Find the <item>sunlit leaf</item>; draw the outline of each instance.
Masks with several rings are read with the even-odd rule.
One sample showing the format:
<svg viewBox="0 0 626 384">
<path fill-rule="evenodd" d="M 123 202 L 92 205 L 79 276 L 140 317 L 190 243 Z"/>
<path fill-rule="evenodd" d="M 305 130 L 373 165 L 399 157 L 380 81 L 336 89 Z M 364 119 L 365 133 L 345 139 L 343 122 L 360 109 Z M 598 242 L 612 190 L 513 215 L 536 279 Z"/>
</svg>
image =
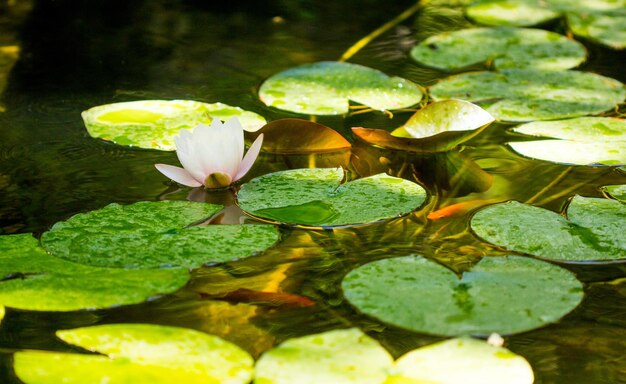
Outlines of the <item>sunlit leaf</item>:
<svg viewBox="0 0 626 384">
<path fill-rule="evenodd" d="M 523 252 L 550 259 L 576 261 L 626 259 L 626 245 L 623 234 L 626 233 L 626 205 L 614 200 L 575 196 L 567 209 L 567 218 L 548 210 L 513 201 L 488 207 L 476 213 L 471 222 L 471 227 L 477 235 L 490 242 L 514 251 Z"/>
<path fill-rule="evenodd" d="M 626 184 L 622 185 L 610 185 L 604 186 L 604 189 L 613 197 L 625 203 L 626 203 Z"/>
<path fill-rule="evenodd" d="M 469 271 L 460 276 L 443 266 L 418 255 L 380 260 L 366 264 L 348 273 L 342 283 L 344 294 L 348 301 L 362 312 L 387 323 L 418 332 L 439 335 L 457 335 L 470 334 L 487 335 L 493 333 L 508 334 L 526 331 L 554 322 L 575 308 L 582 299 L 582 286 L 571 273 L 564 269 L 542 261 L 517 256 L 497 257 L 485 257 Z"/>
<path fill-rule="evenodd" d="M 0 303 L 4 306 L 28 310 L 47 311 L 71 311 L 81 309 L 105 308 L 113 306 L 139 303 L 158 295 L 172 292 L 184 286 L 189 277 L 187 271 L 181 268 L 150 270 L 133 270 L 90 267 L 69 262 L 49 255 L 40 247 L 38 241 L 28 234 L 0 236 L 0 275 L 3 279 L 0 283 Z"/>
<path fill-rule="evenodd" d="M 223 225 L 189 226 L 209 217 L 220 210 L 222 206 L 210 204 L 181 201 L 161 201 L 157 202 L 141 202 L 129 205 L 112 204 L 102 209 L 76 215 L 66 221 L 57 223 L 41 237 L 44 248 L 54 255 L 68 260 L 87 265 L 123 268 L 130 267 L 148 268 L 168 266 L 183 266 L 189 268 L 196 268 L 206 263 L 224 262 L 253 255 L 270 247 L 278 240 L 278 233 L 275 227 L 268 225 Z"/>
<path fill-rule="evenodd" d="M 331 115 L 344 114 L 349 111 L 349 100 L 377 110 L 384 110 L 404 108 L 417 104 L 422 98 L 422 92 L 417 85 L 405 79 L 397 77 L 390 77 L 377 70 L 359 65 L 341 62 L 332 62 L 328 61 L 304 65 L 286 70 L 272 76 L 263 83 L 259 90 L 259 97 L 266 105 L 280 109 L 303 114 L 320 115 Z"/>
<path fill-rule="evenodd" d="M 353 383 L 366 384 L 374 384 L 383 383 L 392 364 L 393 360 L 389 353 L 375 341 L 356 328 L 342 330 L 336 330 L 287 340 L 277 347 L 263 354 L 257 363 L 255 370 L 255 384 L 317 384 L 322 383 L 345 384 Z"/>
<path fill-rule="evenodd" d="M 574 34 L 600 43 L 616 49 L 624 49 L 626 46 L 626 9 L 622 8 L 601 13 L 600 12 L 592 13 L 578 13 L 568 12 L 567 17 L 568 25 Z M 622 6 L 626 7 L 626 3 Z"/>
<path fill-rule="evenodd" d="M 467 73 L 449 77 L 432 86 L 430 90 L 432 96 L 435 100 L 462 99 L 486 105 L 485 109 L 498 120 L 511 121 L 549 120 L 595 114 L 611 109 L 624 100 L 626 90 L 623 84 L 616 80 L 595 74 L 575 71 L 541 71 L 529 69 L 519 69 L 515 70 L 505 70 L 498 73 L 488 71 Z"/>
<path fill-rule="evenodd" d="M 560 16 L 559 12 L 552 10 L 544 0 L 502 0 L 500 1 L 489 0 L 474 2 L 472 5 L 466 8 L 466 13 L 469 18 L 477 22 L 485 25 L 502 26 L 531 26 L 545 22 Z"/>
<path fill-rule="evenodd" d="M 247 213 L 267 219 L 285 223 L 318 226 L 344 225 L 366 223 L 398 216 L 412 211 L 420 206 L 426 199 L 426 192 L 420 185 L 409 181 L 383 174 L 368 177 L 341 184 L 343 173 L 342 169 L 318 168 L 316 169 L 299 169 L 276 172 L 256 178 L 243 185 L 238 194 L 238 205 Z"/>
<path fill-rule="evenodd" d="M 1 322 L 5 315 L 5 307 L 1 305 L 0 306 L 0 322 Z"/>
<path fill-rule="evenodd" d="M 586 51 L 583 45 L 556 33 L 538 29 L 532 29 L 501 27 L 499 28 L 479 28 L 465 29 L 447 32 L 432 36 L 421 42 L 411 50 L 411 57 L 415 60 L 428 66 L 448 70 L 453 70 L 488 61 L 492 61 L 497 69 L 521 68 L 531 68 L 543 70 L 562 70 L 575 67 L 585 61 Z"/>
<path fill-rule="evenodd" d="M 89 134 L 93 137 L 111 141 L 117 144 L 151 149 L 174 150 L 174 137 L 178 135 L 181 129 L 191 129 L 200 123 L 209 124 L 214 117 L 224 121 L 236 116 L 247 131 L 255 131 L 265 124 L 265 119 L 257 114 L 221 103 L 210 104 L 187 100 L 143 100 L 138 101 L 108 104 L 94 107 L 82 113 L 82 117 Z"/>
<path fill-rule="evenodd" d="M 476 383 L 487 384 L 532 384 L 534 380 L 533 370 L 528 362 L 522 357 L 502 347 L 493 346 L 483 341 L 465 337 L 447 340 L 426 346 L 412 351 L 404 355 L 397 360 L 392 374 L 385 384 L 435 383 L 440 384 Z"/>
<path fill-rule="evenodd" d="M 209 383 L 245 384 L 251 380 L 253 363 L 252 357 L 240 348 L 218 337 L 189 329 L 145 324 L 113 324 L 67 330 L 57 332 L 58 337 L 66 342 L 103 355 L 95 355 L 34 351 L 16 352 L 14 359 L 15 372 L 20 379 L 27 384 L 84 383 L 188 383 L 192 384 Z"/>
<path fill-rule="evenodd" d="M 516 152 L 526 156 L 538 159 L 564 163 L 570 163 L 583 165 L 595 163 L 608 164 L 626 163 L 626 120 L 602 117 L 583 117 L 573 119 L 530 123 L 521 125 L 515 128 L 514 131 L 530 135 L 556 139 L 559 140 L 546 140 L 515 142 L 508 143 Z"/>
<path fill-rule="evenodd" d="M 262 151 L 280 154 L 311 153 L 328 152 L 349 149 L 351 145 L 343 136 L 331 128 L 308 120 L 290 118 L 272 121 L 256 132 L 252 134 L 245 135 L 253 140 L 260 134 L 264 135 Z"/>
</svg>

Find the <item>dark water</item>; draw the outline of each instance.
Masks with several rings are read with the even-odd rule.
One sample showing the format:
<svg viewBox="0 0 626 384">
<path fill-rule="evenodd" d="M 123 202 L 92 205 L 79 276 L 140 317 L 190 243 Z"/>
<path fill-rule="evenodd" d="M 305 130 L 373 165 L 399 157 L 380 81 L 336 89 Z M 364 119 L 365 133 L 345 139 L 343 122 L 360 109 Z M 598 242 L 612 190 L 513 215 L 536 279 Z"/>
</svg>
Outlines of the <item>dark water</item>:
<svg viewBox="0 0 626 384">
<path fill-rule="evenodd" d="M 269 120 L 298 116 L 267 108 L 255 96 L 257 88 L 266 77 L 296 65 L 323 60 L 337 60 L 349 46 L 414 3 L 410 2 L 354 1 L 330 2 L 304 1 L 240 1 L 228 6 L 198 1 L 27 1 L 0 9 L 0 45 L 19 45 L 22 53 L 8 75 L 1 102 L 6 111 L 0 113 L 0 234 L 43 232 L 59 220 L 115 202 L 128 203 L 145 200 L 186 199 L 233 204 L 227 192 L 210 193 L 180 188 L 168 182 L 151 165 L 157 162 L 176 163 L 174 153 L 123 148 L 87 137 L 79 112 L 96 105 L 142 99 L 185 99 L 226 103 L 259 113 Z M 349 270 L 371 260 L 417 253 L 432 258 L 459 272 L 471 267 L 481 256 L 503 253 L 475 238 L 468 229 L 469 214 L 453 219 L 429 221 L 425 215 L 441 206 L 474 199 L 527 201 L 559 212 L 571 195 L 602 196 L 598 186 L 626 183 L 626 175 L 610 167 L 565 166 L 523 158 L 502 145 L 513 135 L 495 124 L 463 149 L 437 155 L 414 155 L 355 144 L 352 153 L 305 156 L 263 155 L 247 179 L 275 170 L 310 166 L 334 166 L 348 162 L 353 177 L 385 172 L 422 183 L 432 197 L 423 209 L 406 217 L 367 226 L 329 230 L 282 229 L 283 242 L 263 254 L 249 259 L 200 269 L 185 289 L 147 303 L 107 310 L 64 313 L 37 313 L 9 309 L 0 329 L 0 382 L 17 382 L 11 370 L 11 352 L 20 348 L 58 350 L 69 349 L 54 338 L 55 330 L 104 323 L 137 322 L 176 325 L 216 334 L 241 346 L 255 356 L 287 338 L 356 325 L 383 343 L 394 356 L 439 339 L 399 329 L 359 314 L 343 300 L 339 282 Z M 565 265 L 587 284 L 585 302 L 557 324 L 506 338 L 508 347 L 531 361 L 538 383 L 626 383 L 626 284 L 606 283 L 626 275 L 625 263 L 596 265 Z M 431 12 L 426 9 L 369 44 L 350 60 L 427 85 L 447 74 L 416 65 L 406 55 L 414 42 L 439 30 L 462 27 L 466 23 L 459 12 Z M 388 116 L 375 112 L 344 117 L 324 117 L 317 120 L 347 135 L 351 126 L 396 128 L 410 116 L 409 112 Z M 211 300 L 212 294 L 244 288 L 259 291 L 268 287 L 311 298 L 316 305 L 247 299 Z M 626 81 L 623 69 L 624 55 L 586 42 L 591 57 L 581 68 Z M 232 206 L 224 220 L 236 222 L 242 213 Z M 545 27 L 562 32 L 563 24 L 555 22 Z M 485 174 L 494 179 L 490 189 Z"/>
</svg>

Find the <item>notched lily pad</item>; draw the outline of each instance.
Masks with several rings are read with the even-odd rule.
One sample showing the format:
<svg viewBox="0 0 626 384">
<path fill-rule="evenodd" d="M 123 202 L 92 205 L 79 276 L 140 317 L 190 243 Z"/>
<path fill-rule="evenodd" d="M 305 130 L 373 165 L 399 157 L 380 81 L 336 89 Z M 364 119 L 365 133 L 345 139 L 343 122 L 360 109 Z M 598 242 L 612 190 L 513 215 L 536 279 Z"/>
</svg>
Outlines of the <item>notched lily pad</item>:
<svg viewBox="0 0 626 384">
<path fill-rule="evenodd" d="M 508 143 L 516 152 L 532 158 L 556 162 L 584 165 L 589 164 L 626 164 L 626 120 L 606 117 L 582 117 L 573 119 L 530 123 L 521 125 L 513 129 L 517 132 L 551 139 L 547 140 L 516 142 Z"/>
<path fill-rule="evenodd" d="M 404 355 L 397 360 L 392 374 L 385 384 L 420 383 L 454 384 L 459 383 L 506 384 L 532 384 L 534 380 L 533 370 L 528 362 L 522 357 L 517 355 L 505 348 L 491 345 L 486 342 L 466 337 L 442 341 L 414 350 Z"/>
<path fill-rule="evenodd" d="M 336 330 L 287 340 L 277 347 L 263 354 L 257 363 L 255 370 L 255 383 L 260 384 L 317 384 L 322 383 L 345 384 L 355 383 L 372 384 L 383 383 L 392 364 L 393 360 L 389 353 L 375 341 L 356 328 L 342 330 Z"/>
<path fill-rule="evenodd" d="M 481 105 L 498 120 L 518 122 L 538 120 L 550 120 L 596 114 L 613 108 L 626 98 L 626 90 L 623 84 L 617 80 L 591 73 L 572 71 L 544 71 L 529 69 L 511 69 L 496 73 L 487 71 L 467 73 L 448 77 L 430 88 L 431 95 L 435 100 L 464 99 Z"/>
<path fill-rule="evenodd" d="M 326 61 L 308 64 L 286 70 L 270 77 L 261 86 L 259 90 L 259 97 L 266 105 L 280 109 L 302 114 L 319 115 L 329 115 L 346 114 L 349 110 L 349 100 L 369 107 L 376 110 L 400 109 L 412 106 L 420 102 L 422 98 L 422 93 L 419 86 L 405 79 L 397 77 L 390 77 L 377 70 L 359 65 L 341 62 Z"/>
<path fill-rule="evenodd" d="M 471 226 L 476 234 L 487 241 L 517 252 L 523 252 L 548 259 L 571 261 L 612 260 L 626 258 L 626 244 L 623 236 L 626 231 L 626 205 L 614 200 L 575 196 L 567 209 L 567 218 L 548 210 L 513 201 L 488 207 L 476 213 L 471 222 Z"/>
<path fill-rule="evenodd" d="M 351 145 L 343 136 L 333 129 L 317 123 L 301 119 L 290 118 L 275 120 L 263 126 L 258 132 L 246 134 L 247 137 L 253 140 L 260 134 L 264 134 L 262 151 L 266 152 L 280 154 L 298 154 L 315 153 L 337 151 L 349 149 Z"/>
<path fill-rule="evenodd" d="M 139 303 L 155 296 L 175 291 L 185 285 L 189 277 L 188 272 L 181 268 L 150 270 L 133 270 L 90 267 L 69 262 L 49 255 L 40 247 L 38 241 L 28 234 L 0 236 L 0 278 L 0 304 L 9 307 L 27 310 L 44 311 L 70 311 L 82 309 L 92 309 Z"/>
<path fill-rule="evenodd" d="M 206 219 L 220 210 L 222 206 L 210 204 L 181 201 L 160 201 L 158 202 L 141 202 L 129 205 L 112 204 L 102 209 L 73 216 L 66 221 L 57 223 L 42 236 L 42 245 L 53 255 L 82 264 L 122 268 L 152 268 L 168 266 L 182 266 L 188 268 L 196 268 L 206 263 L 224 262 L 253 255 L 268 248 L 278 241 L 279 234 L 276 228 L 270 225 L 223 225 L 189 226 Z"/>
<path fill-rule="evenodd" d="M 501 27 L 499 28 L 477 28 L 465 29 L 447 32 L 432 36 L 421 42 L 411 50 L 410 54 L 413 59 L 425 65 L 445 70 L 455 70 L 475 64 L 492 61 L 496 68 L 500 69 L 523 68 L 531 68 L 543 70 L 561 70 L 573 68 L 585 61 L 586 51 L 583 45 L 556 33 L 538 29 L 532 29 Z"/>
<path fill-rule="evenodd" d="M 469 271 L 459 276 L 443 266 L 419 256 L 409 256 L 375 261 L 364 265 L 348 273 L 342 283 L 345 298 L 362 312 L 387 323 L 418 332 L 437 335 L 462 335 L 466 334 L 487 335 L 492 333 L 509 334 L 530 330 L 556 321 L 576 307 L 583 298 L 582 284 L 567 270 L 542 261 L 517 256 L 497 257 L 485 257 Z"/>
<path fill-rule="evenodd" d="M 178 135 L 181 129 L 191 129 L 200 123 L 209 125 L 213 118 L 228 120 L 233 117 L 237 117 L 246 131 L 255 131 L 265 124 L 265 119 L 259 115 L 239 108 L 220 103 L 210 104 L 187 100 L 143 100 L 137 101 L 109 104 L 98 106 L 82 112 L 82 117 L 90 136 L 110 141 L 118 144 L 150 149 L 175 150 L 174 137 Z"/>
<path fill-rule="evenodd" d="M 238 194 L 238 204 L 246 213 L 263 218 L 284 223 L 314 226 L 329 226 L 367 223 L 408 213 L 422 205 L 426 198 L 426 191 L 416 183 L 384 174 L 380 174 L 340 184 L 344 176 L 341 168 L 318 168 L 316 169 L 297 169 L 271 173 L 254 179 L 243 185 Z"/>
<path fill-rule="evenodd" d="M 193 330 L 175 327 L 141 324 L 113 324 L 67 330 L 57 332 L 57 336 L 66 342 L 104 355 L 96 355 L 35 351 L 25 351 L 17 352 L 14 357 L 14 366 L 17 376 L 27 384 L 86 383 L 125 383 L 150 384 L 179 382 L 192 384 L 209 383 L 244 384 L 251 381 L 254 361 L 249 354 L 238 347 L 218 337 Z"/>
</svg>

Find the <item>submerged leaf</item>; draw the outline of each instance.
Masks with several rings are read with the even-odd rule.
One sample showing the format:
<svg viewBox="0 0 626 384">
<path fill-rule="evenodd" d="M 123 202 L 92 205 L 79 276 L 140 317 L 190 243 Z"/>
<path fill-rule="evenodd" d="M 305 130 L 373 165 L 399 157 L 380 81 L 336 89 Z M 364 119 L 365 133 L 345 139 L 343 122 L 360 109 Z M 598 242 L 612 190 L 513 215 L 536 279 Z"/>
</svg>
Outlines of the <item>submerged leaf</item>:
<svg viewBox="0 0 626 384">
<path fill-rule="evenodd" d="M 303 114 L 320 115 L 329 115 L 346 114 L 349 110 L 349 100 L 356 102 L 377 110 L 399 109 L 412 106 L 420 102 L 422 98 L 422 92 L 417 85 L 405 79 L 397 77 L 390 77 L 377 70 L 355 64 L 327 61 L 308 64 L 286 70 L 270 77 L 261 86 L 259 90 L 259 97 L 266 105 L 280 109 Z"/>
<path fill-rule="evenodd" d="M 82 117 L 89 134 L 93 137 L 111 141 L 117 144 L 151 149 L 174 150 L 174 137 L 179 135 L 181 129 L 191 129 L 200 123 L 208 125 L 215 118 L 226 121 L 233 117 L 237 117 L 246 131 L 255 131 L 265 124 L 265 119 L 257 114 L 221 103 L 210 104 L 187 100 L 143 100 L 138 101 L 108 104 L 94 107 L 82 113 Z"/>
<path fill-rule="evenodd" d="M 614 200 L 575 196 L 567 209 L 567 218 L 548 210 L 513 201 L 490 206 L 476 213 L 471 222 L 471 227 L 477 235 L 490 242 L 514 251 L 527 253 L 549 259 L 572 261 L 607 260 L 622 259 L 626 258 L 626 246 L 623 235 L 626 231 L 626 205 Z"/>
<path fill-rule="evenodd" d="M 14 366 L 17 376 L 27 384 L 86 383 L 129 383 L 144 384 L 173 383 L 198 384 L 203 383 L 246 384 L 251 380 L 253 363 L 252 357 L 238 347 L 218 337 L 193 330 L 175 327 L 143 324 L 113 324 L 67 330 L 57 332 L 58 337 L 70 344 L 95 352 L 101 353 L 106 356 L 68 353 L 33 351 L 16 352 Z"/>
<path fill-rule="evenodd" d="M 286 223 L 316 226 L 359 224 L 395 217 L 409 212 L 420 206 L 426 200 L 426 191 L 420 186 L 410 181 L 382 174 L 368 177 L 341 184 L 344 172 L 340 169 L 317 168 L 319 169 L 299 169 L 276 172 L 256 178 L 243 185 L 238 194 L 238 204 L 246 213 L 268 219 Z"/>
<path fill-rule="evenodd" d="M 282 154 L 298 154 L 328 152 L 348 149 L 352 146 L 343 136 L 331 128 L 311 121 L 300 119 L 291 118 L 272 121 L 253 134 L 249 134 L 246 136 L 252 139 L 264 134 L 263 151 L 271 153 Z"/>
<path fill-rule="evenodd" d="M 356 328 L 342 330 L 336 330 L 287 340 L 277 347 L 263 354 L 257 363 L 255 370 L 255 384 L 317 384 L 322 383 L 345 384 L 355 383 L 364 384 L 376 384 L 383 383 L 392 364 L 393 360 L 389 353 L 375 341 Z"/>
<path fill-rule="evenodd" d="M 364 313 L 387 323 L 419 332 L 437 335 L 460 335 L 467 334 L 488 335 L 492 333 L 508 334 L 526 331 L 554 322 L 575 308 L 583 298 L 582 286 L 571 273 L 564 269 L 545 262 L 517 256 L 497 257 L 485 257 L 468 272 L 463 273 L 460 278 L 450 270 L 434 262 L 419 256 L 408 256 L 370 262 L 348 273 L 342 283 L 344 294 L 348 301 Z"/>
<path fill-rule="evenodd" d="M 141 202 L 129 205 L 112 204 L 102 209 L 73 216 L 65 222 L 59 222 L 42 236 L 42 244 L 53 255 L 82 264 L 122 268 L 151 268 L 167 266 L 183 266 L 189 268 L 196 268 L 206 263 L 224 262 L 253 255 L 268 248 L 278 241 L 278 233 L 275 227 L 270 225 L 223 225 L 189 226 L 199 221 L 205 220 L 220 210 L 222 206 L 210 204 L 181 201 L 161 201 L 157 202 Z"/>
<path fill-rule="evenodd" d="M 411 57 L 415 60 L 428 66 L 448 70 L 453 70 L 493 60 L 495 67 L 499 69 L 522 68 L 531 68 L 543 70 L 561 70 L 573 68 L 585 61 L 586 51 L 583 45 L 556 33 L 538 29 L 530 29 L 502 27 L 498 28 L 477 28 L 465 29 L 447 32 L 432 36 L 421 42 L 411 50 Z"/>
</svg>

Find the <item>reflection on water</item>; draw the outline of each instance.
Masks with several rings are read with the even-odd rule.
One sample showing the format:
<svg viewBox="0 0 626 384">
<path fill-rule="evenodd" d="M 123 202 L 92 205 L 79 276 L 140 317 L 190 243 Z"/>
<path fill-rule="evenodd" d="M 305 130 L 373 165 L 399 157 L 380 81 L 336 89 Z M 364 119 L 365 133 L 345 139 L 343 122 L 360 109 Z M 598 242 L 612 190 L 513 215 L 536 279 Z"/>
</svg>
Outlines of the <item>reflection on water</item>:
<svg viewBox="0 0 626 384">
<path fill-rule="evenodd" d="M 176 163 L 175 153 L 124 148 L 88 137 L 79 112 L 99 104 L 142 99 L 187 99 L 236 105 L 272 120 L 296 115 L 267 108 L 254 96 L 259 85 L 266 77 L 293 66 L 321 60 L 336 60 L 353 43 L 413 4 L 409 1 L 385 2 L 243 1 L 230 5 L 188 0 L 80 2 L 39 0 L 9 2 L 0 9 L 0 85 L 5 112 L 0 112 L 0 234 L 40 232 L 76 213 L 100 208 L 112 202 L 129 203 L 142 200 L 174 199 L 212 202 L 229 205 L 222 216 L 213 217 L 210 224 L 250 221 L 234 204 L 231 191 L 208 192 L 174 186 L 153 169 L 153 163 Z M 432 197 L 421 210 L 400 218 L 361 227 L 311 230 L 281 227 L 282 243 L 250 259 L 198 269 L 189 285 L 175 294 L 138 305 L 104 310 L 67 313 L 38 313 L 10 310 L 0 329 L 0 382 L 12 382 L 10 352 L 16 348 L 67 350 L 53 335 L 54 330 L 103 323 L 144 322 L 184 326 L 216 334 L 239 345 L 255 356 L 288 338 L 341 327 L 358 326 L 382 342 L 394 356 L 439 339 L 391 327 L 360 314 L 343 300 L 339 282 L 348 271 L 368 261 L 416 253 L 432 258 L 458 272 L 467 270 L 484 255 L 504 255 L 503 251 L 476 238 L 468 227 L 469 216 L 483 205 L 515 198 L 559 212 L 571 195 L 600 196 L 599 185 L 626 183 L 626 175 L 610 167 L 567 166 L 523 158 L 503 143 L 518 136 L 497 125 L 486 130 L 462 149 L 442 154 L 415 154 L 381 149 L 356 143 L 352 151 L 305 156 L 264 154 L 243 181 L 273 171 L 299 167 L 347 165 L 350 179 L 384 172 L 422 184 Z M 626 274 L 622 263 L 610 266 L 571 266 L 582 280 L 591 282 L 584 303 L 559 324 L 507 338 L 509 348 L 530 360 L 540 383 L 624 383 L 626 362 L 623 358 L 626 302 L 622 283 L 613 285 L 602 283 Z M 427 85 L 448 74 L 414 64 L 406 55 L 413 43 L 444 28 L 461 29 L 466 23 L 461 11 L 424 11 L 374 41 L 349 60 Z M 412 113 L 399 111 L 393 117 L 377 112 L 318 118 L 318 122 L 332 127 L 350 139 L 351 126 L 391 129 L 400 126 Z M 589 46 L 591 56 L 584 69 L 626 81 L 620 54 L 598 46 Z M 434 219 L 428 214 L 461 202 L 464 208 Z"/>
</svg>

